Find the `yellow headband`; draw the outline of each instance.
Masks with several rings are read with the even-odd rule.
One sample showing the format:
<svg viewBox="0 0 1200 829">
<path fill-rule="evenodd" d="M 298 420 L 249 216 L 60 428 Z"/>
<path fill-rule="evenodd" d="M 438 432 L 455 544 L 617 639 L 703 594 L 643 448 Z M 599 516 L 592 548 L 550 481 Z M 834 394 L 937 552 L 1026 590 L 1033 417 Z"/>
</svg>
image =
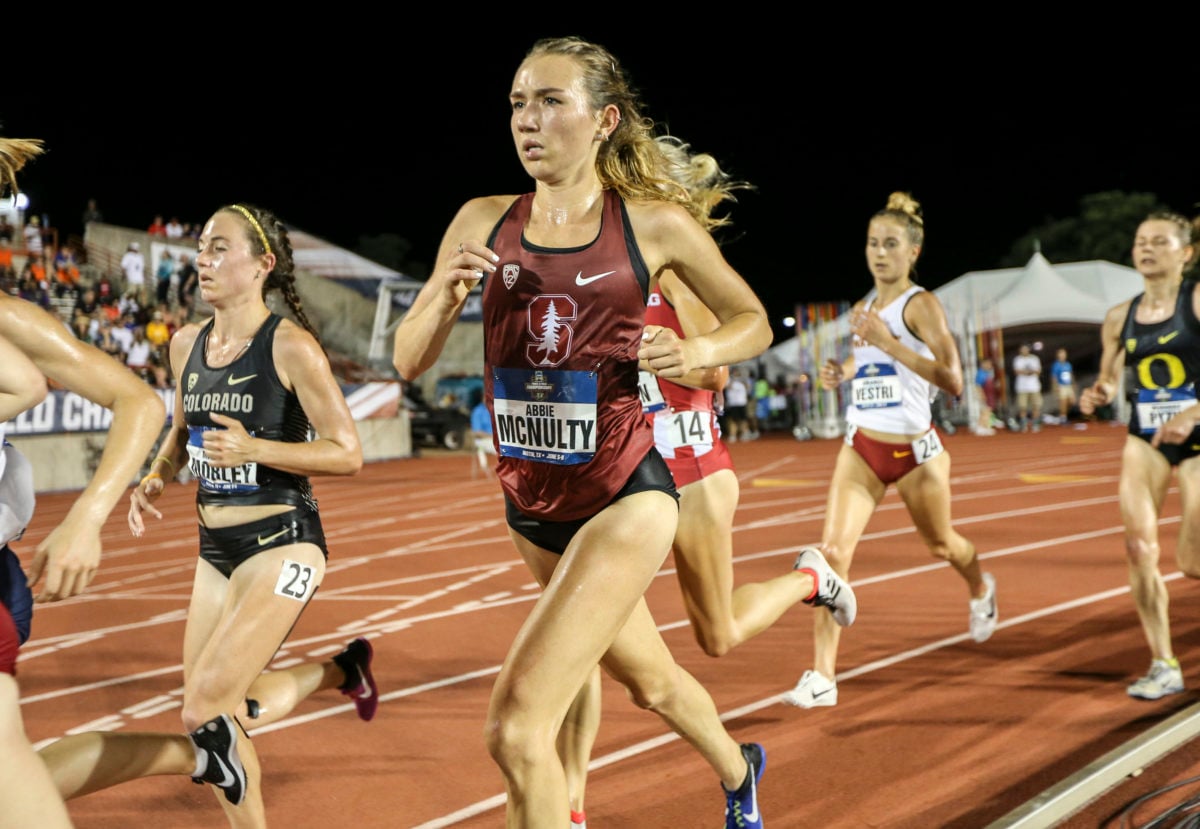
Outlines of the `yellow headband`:
<svg viewBox="0 0 1200 829">
<path fill-rule="evenodd" d="M 249 222 L 257 234 L 267 254 L 272 254 L 272 250 L 264 231 L 259 223 L 249 210 L 240 204 L 234 204 L 230 207 L 242 214 Z"/>
</svg>

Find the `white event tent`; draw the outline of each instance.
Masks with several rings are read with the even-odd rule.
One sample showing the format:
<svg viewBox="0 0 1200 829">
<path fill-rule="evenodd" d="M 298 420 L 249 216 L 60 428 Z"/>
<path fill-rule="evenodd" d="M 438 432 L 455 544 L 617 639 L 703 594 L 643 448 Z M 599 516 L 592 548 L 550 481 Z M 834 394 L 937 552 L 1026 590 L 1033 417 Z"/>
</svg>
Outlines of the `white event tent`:
<svg viewBox="0 0 1200 829">
<path fill-rule="evenodd" d="M 1041 355 L 1044 369 L 1048 370 L 1056 348 L 1065 347 L 1078 372 L 1079 365 L 1099 356 L 1099 327 L 1109 309 L 1143 291 L 1142 277 L 1135 269 L 1101 260 L 1052 264 L 1038 251 L 1023 267 L 968 272 L 934 290 L 946 310 L 949 324 L 959 343 L 965 376 L 969 386 L 977 365 L 977 348 L 984 347 L 1002 367 L 1007 368 L 1020 342 L 1043 343 L 1046 347 Z M 752 371 L 763 370 L 769 378 L 812 372 L 823 354 L 836 353 L 849 336 L 848 313 L 771 348 L 757 359 L 743 364 Z M 968 396 L 972 411 L 974 403 L 973 396 Z"/>
</svg>

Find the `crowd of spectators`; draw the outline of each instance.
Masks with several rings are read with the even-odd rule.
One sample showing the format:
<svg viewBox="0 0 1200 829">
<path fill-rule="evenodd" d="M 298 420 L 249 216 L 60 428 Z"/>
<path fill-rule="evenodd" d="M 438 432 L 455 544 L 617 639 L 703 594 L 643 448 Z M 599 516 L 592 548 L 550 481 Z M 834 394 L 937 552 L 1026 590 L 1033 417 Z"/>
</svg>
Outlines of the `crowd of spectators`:
<svg viewBox="0 0 1200 829">
<path fill-rule="evenodd" d="M 37 218 L 32 216 L 20 233 L 0 214 L 0 291 L 29 300 L 58 315 L 75 336 L 99 347 L 154 386 L 164 389 L 174 386 L 168 355 L 169 340 L 177 328 L 192 317 L 197 276 L 192 255 L 163 255 L 154 274 L 147 274 L 139 243 L 132 242 L 121 260 L 121 272 L 110 274 L 80 263 L 84 253 L 68 244 L 58 245 L 52 236 L 43 233 Z M 186 238 L 195 231 L 173 219 L 168 225 L 156 216 L 156 223 L 170 229 L 169 237 Z"/>
</svg>

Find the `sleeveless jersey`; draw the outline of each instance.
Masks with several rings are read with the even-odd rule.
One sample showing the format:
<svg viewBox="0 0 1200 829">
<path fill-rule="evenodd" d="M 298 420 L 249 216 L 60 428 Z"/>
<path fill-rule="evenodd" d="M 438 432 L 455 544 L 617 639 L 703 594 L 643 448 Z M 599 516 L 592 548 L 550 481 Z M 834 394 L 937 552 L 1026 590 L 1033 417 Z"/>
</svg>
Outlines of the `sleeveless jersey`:
<svg viewBox="0 0 1200 829">
<path fill-rule="evenodd" d="M 656 376 L 650 372 L 641 372 L 640 386 L 644 413 L 653 428 L 655 445 L 670 467 L 673 459 L 693 458 L 708 454 L 719 439 L 719 427 L 714 407 L 714 395 L 711 391 L 685 386 Z M 682 339 L 684 334 L 676 311 L 656 285 L 648 297 L 645 321 L 647 325 L 658 325 L 672 329 Z"/>
<path fill-rule="evenodd" d="M 1173 315 L 1164 321 L 1146 324 L 1136 322 L 1135 315 L 1145 293 L 1133 297 L 1120 335 L 1125 354 L 1126 385 L 1133 405 L 1128 430 L 1130 434 L 1149 437 L 1178 411 L 1196 404 L 1195 382 L 1200 376 L 1200 322 L 1195 315 L 1192 304 L 1197 283 L 1188 279 L 1180 285 Z M 1191 443 L 1197 442 L 1195 431 Z"/>
<path fill-rule="evenodd" d="M 848 424 L 894 434 L 910 434 L 928 431 L 931 425 L 931 403 L 937 391 L 932 384 L 879 349 L 855 337 L 853 347 L 856 373 L 852 381 L 852 401 L 847 410 L 846 419 Z M 903 319 L 903 312 L 911 297 L 925 289 L 915 284 L 885 307 L 877 310 L 880 317 L 901 343 L 926 358 L 933 358 L 933 352 L 909 330 Z M 873 307 L 876 297 L 874 289 L 867 296 L 867 308 Z"/>
<path fill-rule="evenodd" d="M 307 442 L 311 425 L 295 394 L 284 387 L 275 369 L 273 355 L 274 336 L 282 317 L 272 313 L 255 334 L 247 349 L 227 367 L 213 368 L 207 365 L 206 346 L 214 322 L 210 320 L 201 330 L 186 363 L 182 380 L 184 417 L 188 430 L 188 462 L 191 473 L 198 480 L 197 503 L 215 505 L 290 504 L 316 510 L 309 479 L 253 462 L 230 468 L 218 468 L 209 463 L 203 449 L 203 432 L 218 427 L 208 415 L 212 411 L 240 421 L 251 436 L 285 442 Z"/>
<path fill-rule="evenodd" d="M 523 236 L 534 194 L 518 197 L 493 229 L 487 244 L 499 257 L 496 271 L 485 278 L 482 297 L 485 363 L 485 401 L 492 414 L 498 455 L 497 476 L 507 497 L 522 513 L 542 520 L 565 521 L 590 517 L 611 502 L 653 446 L 652 433 L 643 415 L 638 386 L 637 352 L 643 330 L 649 274 L 636 244 L 623 202 L 614 191 L 605 190 L 600 232 L 593 242 L 576 248 L 549 249 L 530 244 Z"/>
</svg>

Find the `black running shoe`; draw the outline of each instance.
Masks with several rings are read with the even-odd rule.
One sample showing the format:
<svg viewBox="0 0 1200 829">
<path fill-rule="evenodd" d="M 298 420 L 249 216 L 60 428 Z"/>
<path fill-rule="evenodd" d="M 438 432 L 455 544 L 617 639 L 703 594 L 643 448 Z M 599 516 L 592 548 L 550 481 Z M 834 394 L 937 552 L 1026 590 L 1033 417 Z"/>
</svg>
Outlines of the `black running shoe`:
<svg viewBox="0 0 1200 829">
<path fill-rule="evenodd" d="M 192 778 L 195 783 L 210 783 L 222 789 L 227 800 L 234 805 L 239 805 L 244 799 L 247 786 L 246 775 L 237 751 L 237 738 L 238 726 L 228 714 L 222 714 L 204 724 L 189 735 L 192 742 L 207 758 L 203 774 Z"/>
</svg>

